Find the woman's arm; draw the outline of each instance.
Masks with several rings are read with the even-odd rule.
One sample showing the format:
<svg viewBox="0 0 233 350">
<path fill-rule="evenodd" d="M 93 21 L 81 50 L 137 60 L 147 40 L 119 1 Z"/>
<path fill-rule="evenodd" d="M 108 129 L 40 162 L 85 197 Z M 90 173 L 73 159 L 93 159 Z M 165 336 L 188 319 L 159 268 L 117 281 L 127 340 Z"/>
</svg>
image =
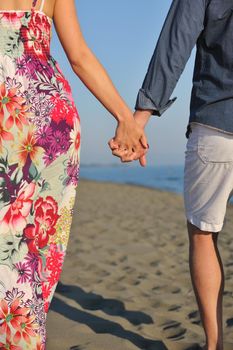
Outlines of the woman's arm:
<svg viewBox="0 0 233 350">
<path fill-rule="evenodd" d="M 106 71 L 87 45 L 87 44 L 82 34 L 77 15 L 74 0 L 56 0 L 54 11 L 54 25 L 59 38 L 63 47 L 74 72 L 92 93 L 115 118 L 118 124 L 114 140 L 116 145 L 122 151 L 116 155 L 121 157 L 122 161 L 129 161 L 137 159 L 143 155 L 147 147 L 147 141 L 143 129 L 136 123 L 130 110 L 117 91 Z M 128 149 L 128 154 L 123 150 Z M 113 149 L 113 154 L 115 153 Z"/>
</svg>

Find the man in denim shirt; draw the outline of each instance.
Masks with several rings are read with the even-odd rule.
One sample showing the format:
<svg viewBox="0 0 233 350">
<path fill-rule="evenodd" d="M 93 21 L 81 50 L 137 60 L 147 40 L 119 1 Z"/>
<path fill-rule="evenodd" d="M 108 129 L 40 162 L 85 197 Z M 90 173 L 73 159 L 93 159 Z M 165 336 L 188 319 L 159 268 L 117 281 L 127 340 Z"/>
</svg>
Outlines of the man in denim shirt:
<svg viewBox="0 0 233 350">
<path fill-rule="evenodd" d="M 182 73 L 193 48 L 196 43 L 197 51 L 193 79 L 193 85 L 190 109 L 190 116 L 189 121 L 204 124 L 226 132 L 233 134 L 233 119 L 232 115 L 233 105 L 233 42 L 232 38 L 233 32 L 233 0 L 176 0 L 173 1 L 166 19 L 142 86 L 139 92 L 136 104 L 136 110 L 143 110 L 148 109 L 153 111 L 152 114 L 160 116 L 173 103 L 176 98 L 169 100 L 170 97 Z"/>
<path fill-rule="evenodd" d="M 144 127 L 148 121 L 151 115 L 161 116 L 174 102 L 176 98 L 170 99 L 172 93 L 183 71 L 192 50 L 195 45 L 197 49 L 193 81 L 189 121 L 186 134 L 188 138 L 186 149 L 184 183 L 184 198 L 190 244 L 190 273 L 206 337 L 205 350 L 223 350 L 222 307 L 222 301 L 224 285 L 224 274 L 220 257 L 217 246 L 218 233 L 222 228 L 224 220 L 227 202 L 233 189 L 233 0 L 173 0 L 164 24 L 141 89 L 139 91 L 135 108 L 135 117 L 138 123 Z M 141 164 L 146 160 L 142 157 Z"/>
</svg>

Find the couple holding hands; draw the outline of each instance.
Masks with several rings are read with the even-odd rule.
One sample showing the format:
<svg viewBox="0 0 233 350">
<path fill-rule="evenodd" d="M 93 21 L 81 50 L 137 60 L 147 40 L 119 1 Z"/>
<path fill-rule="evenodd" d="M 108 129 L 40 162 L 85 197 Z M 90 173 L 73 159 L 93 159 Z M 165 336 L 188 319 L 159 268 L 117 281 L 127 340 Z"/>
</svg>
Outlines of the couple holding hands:
<svg viewBox="0 0 233 350">
<path fill-rule="evenodd" d="M 184 176 L 184 200 L 190 247 L 189 251 L 190 273 L 206 337 L 205 350 L 223 350 L 222 306 L 224 285 L 224 273 L 217 245 L 218 234 L 223 226 L 227 203 L 233 190 L 233 7 L 233 0 L 173 0 L 166 18 L 141 88 L 137 96 L 134 115 L 118 93 L 107 73 L 85 42 L 76 13 L 75 0 L 25 0 L 26 9 L 22 9 L 22 0 L 6 1 L 0 0 L 0 59 L 4 74 L 1 74 L 0 137 L 1 170 L 0 213 L 0 276 L 1 288 L 0 311 L 0 349 L 45 349 L 46 333 L 45 321 L 64 261 L 69 233 L 78 178 L 80 138 L 80 121 L 72 96 L 71 89 L 58 64 L 50 54 L 50 38 L 52 21 L 74 72 L 117 121 L 115 136 L 109 142 L 112 153 L 124 162 L 139 160 L 142 166 L 146 166 L 146 156 L 149 147 L 144 129 L 151 116 L 161 116 L 174 102 L 176 98 L 170 98 L 189 58 L 193 47 L 197 47 L 187 134 Z M 8 251 L 13 244 L 12 251 Z"/>
</svg>

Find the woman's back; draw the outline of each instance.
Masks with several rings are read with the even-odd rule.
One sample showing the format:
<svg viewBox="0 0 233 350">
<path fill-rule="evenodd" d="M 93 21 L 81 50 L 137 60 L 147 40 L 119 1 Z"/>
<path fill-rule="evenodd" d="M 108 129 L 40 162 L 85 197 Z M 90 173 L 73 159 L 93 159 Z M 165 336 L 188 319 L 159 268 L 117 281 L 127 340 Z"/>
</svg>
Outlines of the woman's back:
<svg viewBox="0 0 233 350">
<path fill-rule="evenodd" d="M 0 0 L 0 11 L 4 10 L 7 11 L 26 11 L 31 10 L 33 4 L 33 0 L 23 0 L 25 1 L 19 0 L 10 0 L 6 1 L 4 0 Z M 35 6 L 35 10 L 38 10 L 43 9 L 43 12 L 48 16 L 52 18 L 53 17 L 54 9 L 55 4 L 56 0 L 38 0 Z"/>
<path fill-rule="evenodd" d="M 23 8 L 15 9 L 10 8 L 0 9 L 0 54 L 2 59 L 7 57 L 12 58 L 12 63 L 16 64 L 19 62 L 14 60 L 16 59 L 20 60 L 23 57 L 30 56 L 41 60 L 48 61 L 50 54 L 50 43 L 52 32 L 52 18 L 51 18 L 43 12 L 45 3 L 44 0 L 41 1 L 40 7 L 38 7 L 37 1 L 31 0 L 31 4 L 28 8 L 22 9 Z"/>
</svg>

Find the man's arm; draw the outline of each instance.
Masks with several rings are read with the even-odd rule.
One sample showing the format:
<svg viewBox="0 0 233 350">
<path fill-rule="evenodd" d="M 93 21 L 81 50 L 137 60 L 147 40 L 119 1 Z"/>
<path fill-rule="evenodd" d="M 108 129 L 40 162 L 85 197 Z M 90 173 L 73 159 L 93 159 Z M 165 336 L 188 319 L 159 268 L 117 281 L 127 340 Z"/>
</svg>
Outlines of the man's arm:
<svg viewBox="0 0 233 350">
<path fill-rule="evenodd" d="M 204 28 L 204 23 L 207 0 L 173 0 L 161 32 L 154 52 L 149 65 L 142 87 L 139 91 L 135 107 L 136 110 L 148 110 L 147 115 L 154 115 L 161 116 L 174 102 L 177 98 L 169 99 L 182 73 L 200 34 Z"/>
</svg>

